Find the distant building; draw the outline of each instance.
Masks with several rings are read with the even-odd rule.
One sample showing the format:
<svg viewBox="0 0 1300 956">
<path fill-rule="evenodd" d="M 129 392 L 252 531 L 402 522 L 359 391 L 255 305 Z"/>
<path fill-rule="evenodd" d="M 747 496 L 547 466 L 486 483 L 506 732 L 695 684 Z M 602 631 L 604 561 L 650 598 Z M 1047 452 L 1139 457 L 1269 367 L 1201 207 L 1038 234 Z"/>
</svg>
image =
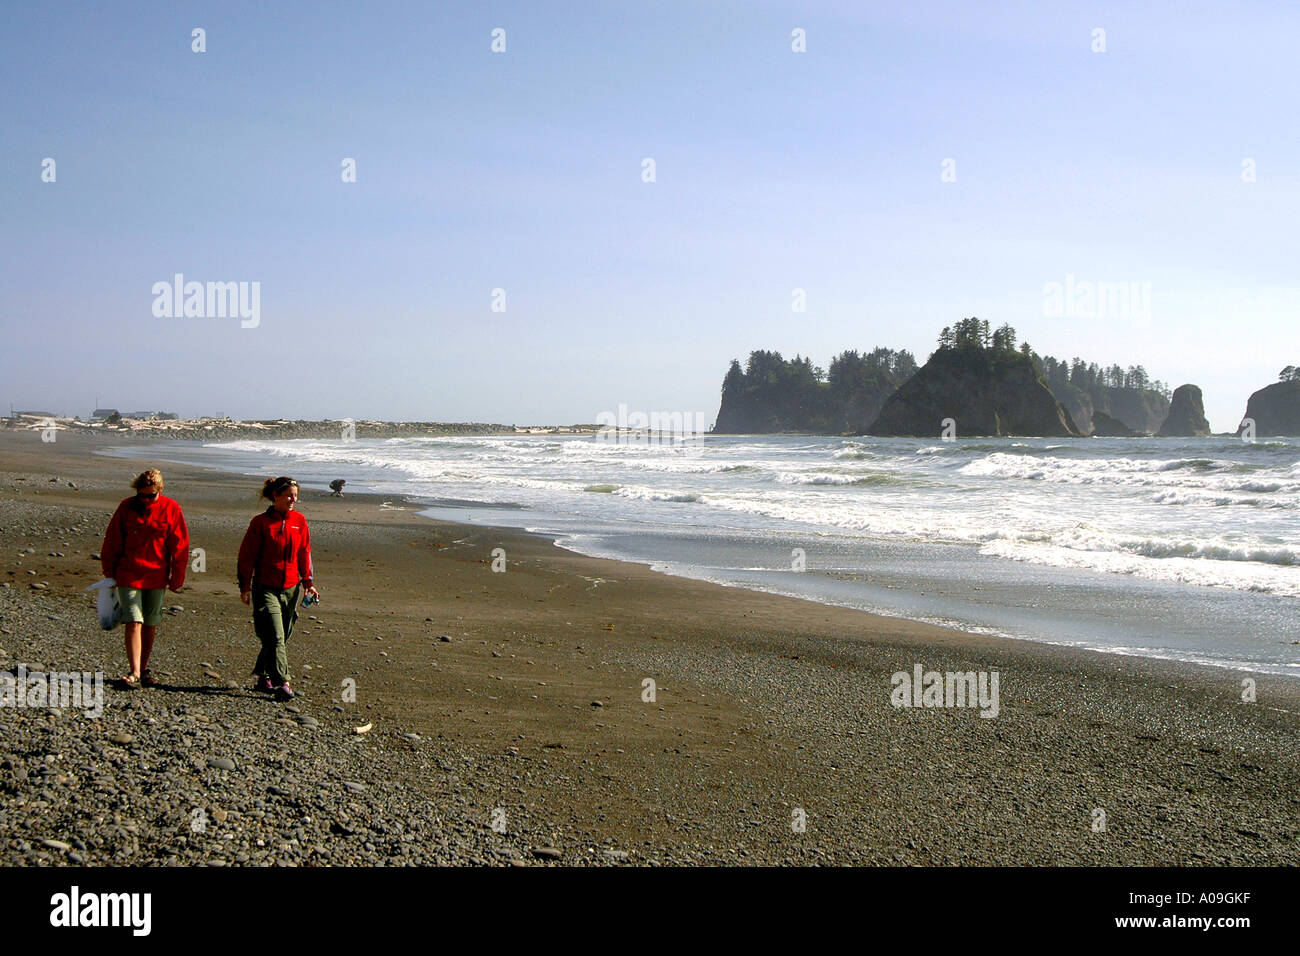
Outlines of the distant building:
<svg viewBox="0 0 1300 956">
<path fill-rule="evenodd" d="M 95 409 L 91 415 L 91 421 L 101 421 L 115 415 L 120 415 L 116 409 L 106 408 L 108 409 Z"/>
</svg>

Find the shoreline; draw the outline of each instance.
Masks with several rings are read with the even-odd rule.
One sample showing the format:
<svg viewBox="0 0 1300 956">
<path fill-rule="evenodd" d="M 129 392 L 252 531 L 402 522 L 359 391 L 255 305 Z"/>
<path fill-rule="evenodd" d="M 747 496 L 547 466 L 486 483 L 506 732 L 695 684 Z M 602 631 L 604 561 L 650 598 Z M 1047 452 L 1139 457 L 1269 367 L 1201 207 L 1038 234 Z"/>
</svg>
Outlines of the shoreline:
<svg viewBox="0 0 1300 956">
<path fill-rule="evenodd" d="M 9 766 L 0 771 L 5 861 L 145 864 L 543 863 L 800 864 L 1223 864 L 1300 862 L 1294 835 L 1300 770 L 1300 692 L 1287 677 L 1257 676 L 1258 703 L 1240 703 L 1239 672 L 975 634 L 662 574 L 646 565 L 580 556 L 538 535 L 430 519 L 359 493 L 340 500 L 304 488 L 323 603 L 290 642 L 297 714 L 245 689 L 256 643 L 233 584 L 232 551 L 256 504 L 257 481 L 195 466 L 165 465 L 166 491 L 185 507 L 194 547 L 207 547 L 207 566 L 166 602 L 185 608 L 164 618 L 155 659 L 169 690 L 109 694 L 102 720 L 4 710 Z M 120 635 L 99 632 L 85 587 L 100 576 L 89 556 L 129 478 L 150 462 L 95 455 L 96 443 L 0 436 L 1 551 L 6 560 L 1 667 L 121 670 Z M 1000 715 L 891 706 L 890 675 L 915 668 L 1001 673 Z M 201 839 L 184 831 L 193 809 L 223 816 Z M 94 783 L 73 803 L 54 782 L 60 777 Z M 491 572 L 493 548 L 506 549 L 507 573 Z M 339 685 L 356 680 L 357 703 L 340 700 Z M 41 838 L 72 846 L 71 832 L 86 850 L 45 848 Z M 172 774 L 164 794 L 148 789 L 158 773 Z M 806 832 L 791 831 L 793 810 L 807 813 Z M 1104 809 L 1110 828 L 1093 831 L 1093 810 Z M 232 772 L 208 764 L 225 756 L 238 765 Z M 646 679 L 656 682 L 656 700 L 643 700 Z M 39 741 L 60 733 L 57 752 Z"/>
<path fill-rule="evenodd" d="M 255 439 L 280 440 L 338 438 L 347 429 L 354 438 L 444 437 L 454 436 L 550 434 L 591 434 L 599 428 L 595 425 L 545 426 L 522 426 L 493 423 L 395 422 L 372 420 L 234 420 L 226 418 L 182 419 L 149 419 L 127 418 L 115 423 L 32 413 L 20 413 L 12 417 L 0 417 L 0 435 L 31 436 L 53 435 L 56 443 L 59 438 L 110 443 L 180 441 L 247 440 Z"/>
<path fill-rule="evenodd" d="M 1212 669 L 1227 674 L 1265 675 L 1290 681 L 1300 680 L 1300 672 L 1285 669 L 1281 663 L 1253 661 L 1249 659 L 1178 656 L 1174 650 L 1151 650 L 1119 643 L 1122 623 L 1091 621 L 1094 625 L 1105 623 L 1111 642 L 1095 640 L 1100 631 L 1089 632 L 1090 640 L 1078 640 L 1079 626 L 1049 629 L 1033 633 L 1015 633 L 1015 626 L 1006 622 L 964 620 L 960 613 L 939 613 L 914 600 L 897 600 L 897 607 L 862 601 L 862 597 L 837 597 L 830 575 L 817 593 L 813 591 L 798 592 L 762 575 L 749 575 L 718 573 L 691 573 L 695 566 L 670 558 L 585 550 L 572 544 L 572 538 L 583 536 L 580 532 L 522 526 L 489 518 L 485 523 L 465 521 L 467 526 L 502 534 L 527 533 L 539 535 L 561 549 L 586 558 L 634 564 L 674 578 L 805 602 L 818 607 L 833 607 L 876 617 L 909 622 L 987 639 L 1013 641 L 1078 651 Z M 523 506 L 481 501 L 462 501 L 395 492 L 378 496 L 391 500 L 400 498 L 404 505 L 429 519 L 457 524 L 456 509 L 495 512 L 523 511 Z M 178 463 L 220 474 L 235 475 L 243 470 L 195 460 L 181 452 Z M 1168 582 L 1137 579 L 1133 587 L 1164 587 Z M 898 584 L 885 577 L 880 593 L 897 593 Z M 1061 573 L 1061 570 L 1030 565 L 1025 573 Z M 146 447 L 151 443 L 135 439 L 121 443 L 131 448 Z M 1052 618 L 1037 623 L 1060 624 L 1062 618 Z M 982 578 L 983 587 L 975 590 L 989 590 L 989 581 Z M 948 606 L 958 606 L 958 598 L 950 597 Z M 1105 593 L 1099 585 L 1092 597 Z M 118 457 L 101 449 L 99 453 Z"/>
</svg>

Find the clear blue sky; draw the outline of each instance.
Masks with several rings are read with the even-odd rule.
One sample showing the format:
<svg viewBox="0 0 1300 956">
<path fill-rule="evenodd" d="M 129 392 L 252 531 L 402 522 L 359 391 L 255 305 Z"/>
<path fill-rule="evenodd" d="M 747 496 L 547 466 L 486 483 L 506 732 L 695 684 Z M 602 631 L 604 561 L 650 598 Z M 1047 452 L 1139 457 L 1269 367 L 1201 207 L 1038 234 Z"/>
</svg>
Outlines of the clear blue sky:
<svg viewBox="0 0 1300 956">
<path fill-rule="evenodd" d="M 492 3 L 8 3 L 0 7 L 0 313 L 4 323 L 0 401 L 82 415 L 95 405 L 252 417 L 353 418 L 575 422 L 618 408 L 715 412 L 726 363 L 759 347 L 811 355 L 820 366 L 844 348 L 909 347 L 924 362 L 941 326 L 968 315 L 1011 324 L 1041 353 L 1145 367 L 1157 379 L 1202 385 L 1212 427 L 1235 428 L 1248 395 L 1300 360 L 1300 277 L 1295 230 L 1300 206 L 1299 7 L 1289 3 Z M 179 272 L 193 280 L 261 282 L 261 326 L 242 330 L 237 319 L 153 318 L 153 284 Z M 1075 281 L 1151 283 L 1151 317 L 1053 318 L 1044 315 L 1044 284 Z M 358 182 L 340 182 L 343 158 L 356 158 Z M 206 29 L 207 53 L 191 53 L 192 28 Z M 506 53 L 490 51 L 492 28 L 506 29 Z M 506 289 L 506 313 L 490 311 L 493 288 Z M 794 287 L 807 289 L 807 312 L 791 311 Z M 806 30 L 807 53 L 791 52 L 793 28 Z M 43 158 L 56 159 L 57 182 L 41 182 Z M 655 159 L 657 182 L 641 182 L 644 157 Z M 956 160 L 956 182 L 940 180 L 944 159 Z M 1257 182 L 1242 182 L 1243 159 L 1255 160 Z M 1095 27 L 1105 29 L 1106 53 L 1091 51 Z"/>
</svg>

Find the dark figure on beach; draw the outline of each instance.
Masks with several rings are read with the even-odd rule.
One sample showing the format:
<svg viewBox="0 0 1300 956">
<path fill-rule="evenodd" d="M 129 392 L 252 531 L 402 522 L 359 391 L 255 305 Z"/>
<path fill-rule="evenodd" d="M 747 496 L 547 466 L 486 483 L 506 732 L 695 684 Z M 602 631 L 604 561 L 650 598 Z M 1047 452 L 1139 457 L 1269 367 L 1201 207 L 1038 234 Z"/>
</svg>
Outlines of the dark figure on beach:
<svg viewBox="0 0 1300 956">
<path fill-rule="evenodd" d="M 318 600 L 319 594 L 313 583 L 309 528 L 306 519 L 294 509 L 298 496 L 298 483 L 290 477 L 267 479 L 260 495 L 271 503 L 265 511 L 252 519 L 240 546 L 237 572 L 241 601 L 252 606 L 254 628 L 262 646 L 253 673 L 256 678 L 255 690 L 276 695 L 277 699 L 287 700 L 295 696 L 290 684 L 286 647 L 296 621 L 298 604 L 304 593 Z"/>
<path fill-rule="evenodd" d="M 344 479 L 336 479 L 329 484 L 329 488 L 330 488 L 334 497 L 343 497 L 343 489 L 346 483 Z"/>
<path fill-rule="evenodd" d="M 178 591 L 183 587 L 189 558 L 189 534 L 181 508 L 175 500 L 161 495 L 164 485 L 162 473 L 157 469 L 150 469 L 137 476 L 131 485 L 137 493 L 119 504 L 108 525 L 101 548 L 101 566 L 105 576 L 115 581 L 122 610 L 128 671 L 119 680 L 129 689 L 157 685 L 149 666 L 166 590 Z"/>
</svg>

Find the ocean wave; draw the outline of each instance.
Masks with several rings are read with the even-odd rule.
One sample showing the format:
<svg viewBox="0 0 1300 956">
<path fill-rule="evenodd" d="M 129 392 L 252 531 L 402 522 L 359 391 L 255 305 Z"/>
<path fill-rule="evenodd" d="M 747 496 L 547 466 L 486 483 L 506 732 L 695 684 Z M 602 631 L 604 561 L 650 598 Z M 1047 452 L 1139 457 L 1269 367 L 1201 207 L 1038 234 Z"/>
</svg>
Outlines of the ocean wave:
<svg viewBox="0 0 1300 956">
<path fill-rule="evenodd" d="M 1239 462 L 1199 458 L 1142 460 L 1129 458 L 1065 459 L 1054 456 L 1028 457 L 996 452 L 963 464 L 956 472 L 968 477 L 995 478 L 1075 484 L 1185 485 L 1258 492 L 1300 491 L 1300 482 L 1285 480 L 1300 478 L 1300 473 L 1294 469 L 1284 478 L 1262 474 L 1257 467 L 1251 468 L 1249 477 L 1234 477 L 1233 472 L 1240 472 Z"/>
<path fill-rule="evenodd" d="M 908 483 L 908 479 L 892 474 L 881 472 L 838 474 L 822 472 L 789 472 L 776 475 L 780 484 L 795 485 L 861 486 L 865 487 L 889 485 L 899 485 Z"/>
<path fill-rule="evenodd" d="M 659 502 L 684 503 L 695 503 L 702 501 L 702 497 L 699 493 L 658 489 L 641 486 L 622 486 L 611 493 L 620 497 L 636 500 Z"/>
<path fill-rule="evenodd" d="M 1128 534 L 1086 525 L 1075 525 L 1045 535 L 1041 532 L 1022 533 L 1017 531 L 997 535 L 995 539 L 1013 544 L 1046 544 L 1079 552 L 1127 554 L 1146 558 L 1163 559 L 1176 558 L 1254 563 L 1288 567 L 1300 565 L 1300 550 L 1283 545 L 1262 542 L 1256 539 L 1238 541 L 1216 540 L 1194 540 L 1174 535 L 1158 536 Z"/>
<path fill-rule="evenodd" d="M 850 441 L 845 441 L 840 449 L 833 451 L 832 456 L 837 459 L 847 459 L 851 460 L 870 459 L 881 457 L 862 442 Z"/>
<path fill-rule="evenodd" d="M 242 469 L 288 471 L 313 482 L 337 477 L 406 490 L 410 494 L 516 504 L 543 514 L 561 514 L 569 522 L 643 519 L 702 528 L 739 526 L 769 533 L 797 525 L 804 532 L 882 541 L 962 546 L 1026 562 L 1285 594 L 1300 590 L 1300 462 L 1281 455 L 1300 455 L 1300 446 L 1289 444 L 1263 451 L 1258 444 L 1078 442 L 1047 446 L 1035 440 L 926 443 L 913 440 L 715 440 L 686 448 L 604 445 L 585 439 L 451 437 L 400 441 L 244 440 L 204 445 L 202 456 L 222 455 Z"/>
<path fill-rule="evenodd" d="M 982 553 L 1002 558 L 1036 564 L 1134 576 L 1150 580 L 1165 581 L 1207 587 L 1215 587 L 1300 598 L 1300 573 L 1291 565 L 1263 564 L 1211 557 L 1207 554 L 1191 557 L 1176 555 L 1157 557 L 1131 551 L 1092 551 L 1057 545 L 1047 545 L 1003 540 L 987 543 L 980 549 Z M 1158 552 L 1166 548 L 1153 542 L 1150 547 Z"/>
<path fill-rule="evenodd" d="M 1300 506 L 1292 500 L 1263 498 L 1225 493 L 1210 493 L 1186 489 L 1173 489 L 1153 494 L 1151 501 L 1164 505 L 1206 505 L 1214 507 L 1247 507 L 1265 509 L 1282 509 L 1295 510 Z"/>
</svg>

